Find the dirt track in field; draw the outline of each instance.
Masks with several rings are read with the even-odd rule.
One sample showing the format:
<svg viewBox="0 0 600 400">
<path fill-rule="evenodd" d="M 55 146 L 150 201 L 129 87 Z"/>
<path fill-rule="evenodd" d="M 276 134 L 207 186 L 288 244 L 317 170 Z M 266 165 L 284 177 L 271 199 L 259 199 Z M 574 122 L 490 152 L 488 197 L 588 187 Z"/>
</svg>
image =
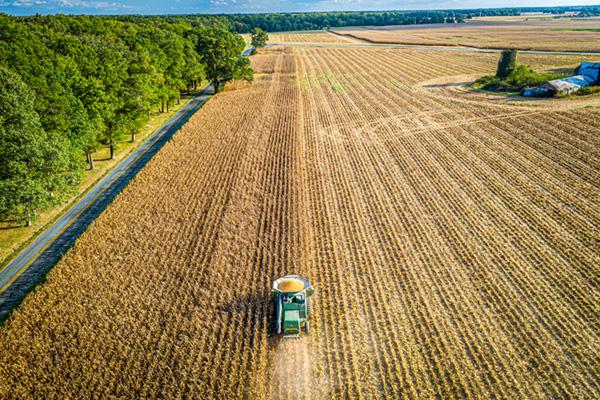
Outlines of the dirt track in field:
<svg viewBox="0 0 600 400">
<path fill-rule="evenodd" d="M 254 85 L 237 84 L 212 99 L 160 152 L 113 203 L 50 274 L 47 283 L 34 292 L 0 330 L 0 397 L 71 397 L 314 398 L 594 398 L 600 394 L 595 374 L 600 357 L 597 344 L 599 255 L 597 246 L 600 184 L 600 108 L 586 108 L 585 104 L 557 109 L 536 104 L 512 104 L 463 93 L 450 86 L 427 86 L 424 81 L 493 72 L 496 61 L 493 55 L 347 48 L 274 48 L 252 58 L 257 74 Z M 289 272 L 309 277 L 316 288 L 310 335 L 297 342 L 282 342 L 269 333 L 269 290 L 271 281 Z"/>
</svg>

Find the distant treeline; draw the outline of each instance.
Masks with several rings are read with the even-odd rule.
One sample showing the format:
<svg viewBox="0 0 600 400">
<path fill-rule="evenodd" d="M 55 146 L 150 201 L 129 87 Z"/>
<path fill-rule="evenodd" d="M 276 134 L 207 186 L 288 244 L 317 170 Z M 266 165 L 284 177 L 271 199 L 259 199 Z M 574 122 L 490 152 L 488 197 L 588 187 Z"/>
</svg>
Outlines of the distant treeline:
<svg viewBox="0 0 600 400">
<path fill-rule="evenodd" d="M 249 33 L 255 26 L 270 32 L 304 30 L 313 30 L 326 29 L 331 27 L 401 25 L 441 23 L 461 23 L 470 18 L 482 16 L 508 16 L 519 15 L 525 12 L 538 12 L 559 14 L 567 12 L 576 12 L 583 16 L 600 15 L 600 6 L 566 6 L 562 7 L 537 7 L 474 9 L 456 10 L 414 11 L 349 12 L 320 12 L 298 13 L 241 14 L 223 15 L 230 22 L 232 30 L 239 33 Z"/>
<path fill-rule="evenodd" d="M 600 16 L 600 5 L 595 5 L 591 6 L 566 6 L 544 7 L 529 7 L 507 8 L 475 9 L 459 10 L 454 10 L 466 15 L 465 18 L 467 19 L 480 16 L 516 16 L 525 13 L 535 13 L 556 14 L 575 13 L 577 17 Z"/>
<path fill-rule="evenodd" d="M 240 57 L 245 45 L 241 36 L 231 32 L 226 21 L 221 17 L 200 16 L 184 18 L 137 17 L 46 16 L 14 17 L 0 14 L 0 220 L 29 221 L 41 210 L 60 202 L 75 189 L 86 167 L 93 167 L 92 152 L 107 146 L 112 156 L 117 142 L 127 135 L 133 135 L 148 119 L 151 112 L 164 111 L 180 98 L 182 91 L 188 90 L 206 79 L 219 84 L 231 78 L 251 79 L 252 72 L 248 60 Z"/>
<path fill-rule="evenodd" d="M 279 14 L 237 14 L 224 16 L 231 21 L 231 27 L 235 32 L 246 33 L 255 27 L 271 32 L 303 30 L 315 30 L 333 27 L 372 25 L 370 26 L 393 25 L 420 24 L 454 22 L 464 22 L 464 16 L 452 11 L 405 12 L 401 11 L 391 11 L 387 12 L 326 12 Z"/>
</svg>

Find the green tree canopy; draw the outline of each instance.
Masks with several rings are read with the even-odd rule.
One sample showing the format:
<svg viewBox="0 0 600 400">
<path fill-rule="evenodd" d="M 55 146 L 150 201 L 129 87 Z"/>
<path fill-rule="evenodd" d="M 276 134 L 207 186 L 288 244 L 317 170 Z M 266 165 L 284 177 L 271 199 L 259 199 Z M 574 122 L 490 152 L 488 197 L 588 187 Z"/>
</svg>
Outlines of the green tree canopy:
<svg viewBox="0 0 600 400">
<path fill-rule="evenodd" d="M 511 49 L 504 49 L 501 53 L 497 68 L 496 77 L 503 79 L 508 77 L 517 66 L 517 50 Z"/>
<path fill-rule="evenodd" d="M 251 42 L 252 46 L 256 49 L 261 48 L 266 46 L 268 40 L 268 36 L 267 32 L 266 32 L 260 28 L 254 28 L 251 35 Z"/>
<path fill-rule="evenodd" d="M 73 174 L 69 173 L 69 144 L 58 135 L 46 133 L 42 128 L 38 114 L 34 109 L 34 94 L 17 74 L 4 68 L 0 68 L 0 219 L 23 219 L 29 223 L 35 216 L 37 211 L 56 202 L 62 192 L 75 181 Z"/>
<path fill-rule="evenodd" d="M 215 92 L 219 91 L 222 83 L 234 79 L 243 79 L 249 81 L 253 80 L 253 72 L 250 65 L 250 61 L 242 55 L 245 45 L 244 40 L 239 36 L 223 28 L 216 28 L 200 27 L 198 34 L 197 49 L 198 53 L 202 55 L 202 59 L 205 65 L 205 72 L 207 77 L 214 86 Z"/>
<path fill-rule="evenodd" d="M 229 32 L 227 19 L 221 16 L 181 16 L 159 17 L 126 16 L 106 17 L 53 15 L 49 16 L 13 17 L 0 13 L 0 64 L 4 69 L 2 75 L 4 92 L 2 117 L 2 198 L 0 202 L 0 218 L 31 218 L 35 212 L 62 200 L 83 176 L 85 161 L 93 168 L 93 153 L 106 145 L 113 156 L 119 142 L 127 135 L 133 140 L 136 133 L 148 119 L 152 111 L 168 111 L 169 106 L 180 99 L 182 91 L 189 91 L 206 78 L 211 63 L 212 80 L 218 84 L 231 79 L 253 79 L 249 61 L 241 56 L 244 44 L 240 35 Z M 24 113 L 18 118 L 10 119 L 11 113 Z"/>
</svg>

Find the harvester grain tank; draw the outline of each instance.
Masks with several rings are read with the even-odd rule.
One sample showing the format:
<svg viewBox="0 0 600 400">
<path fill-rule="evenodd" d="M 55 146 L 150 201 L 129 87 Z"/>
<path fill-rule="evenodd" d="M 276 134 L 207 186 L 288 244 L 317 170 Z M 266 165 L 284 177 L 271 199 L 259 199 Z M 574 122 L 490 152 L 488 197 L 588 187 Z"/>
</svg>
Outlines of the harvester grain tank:
<svg viewBox="0 0 600 400">
<path fill-rule="evenodd" d="M 275 303 L 275 329 L 278 335 L 283 332 L 284 338 L 299 338 L 303 328 L 308 335 L 309 331 L 310 297 L 314 294 L 314 290 L 311 286 L 309 280 L 296 275 L 287 275 L 273 282 L 272 292 Z"/>
</svg>

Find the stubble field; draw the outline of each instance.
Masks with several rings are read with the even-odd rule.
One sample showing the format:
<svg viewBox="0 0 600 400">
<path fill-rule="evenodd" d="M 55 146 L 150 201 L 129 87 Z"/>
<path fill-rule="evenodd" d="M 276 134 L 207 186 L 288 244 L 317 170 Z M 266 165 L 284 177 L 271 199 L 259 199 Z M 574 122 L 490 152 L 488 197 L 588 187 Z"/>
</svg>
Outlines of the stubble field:
<svg viewBox="0 0 600 400">
<path fill-rule="evenodd" d="M 494 54 L 346 48 L 272 48 L 252 58 L 257 74 L 254 84 L 239 84 L 211 99 L 131 183 L 0 330 L 0 397 L 243 398 L 485 398 L 597 398 L 600 394 L 598 383 L 598 229 L 600 173 L 600 107 L 578 101 L 519 103 L 467 92 L 452 84 L 459 76 L 489 74 L 497 64 Z M 283 341 L 271 336 L 269 325 L 269 290 L 271 281 L 289 272 L 307 276 L 316 288 L 309 335 L 298 341 Z M 529 64 L 563 66 L 575 62 L 571 58 L 528 56 Z"/>
<path fill-rule="evenodd" d="M 375 43 L 392 44 L 471 46 L 482 48 L 508 48 L 542 50 L 559 51 L 587 51 L 600 52 L 600 18 L 563 18 L 557 19 L 521 18 L 512 20 L 506 17 L 500 17 L 496 19 L 492 17 L 475 19 L 459 24 L 445 24 L 390 26 L 357 28 L 353 27 L 333 29 L 343 35 L 349 35 L 351 39 L 360 39 Z"/>
<path fill-rule="evenodd" d="M 323 43 L 355 43 L 360 41 L 354 39 L 333 34 L 326 31 L 304 31 L 300 32 L 291 32 L 269 33 L 269 42 L 274 43 L 302 43 L 300 44 L 314 43 L 318 44 Z"/>
</svg>

